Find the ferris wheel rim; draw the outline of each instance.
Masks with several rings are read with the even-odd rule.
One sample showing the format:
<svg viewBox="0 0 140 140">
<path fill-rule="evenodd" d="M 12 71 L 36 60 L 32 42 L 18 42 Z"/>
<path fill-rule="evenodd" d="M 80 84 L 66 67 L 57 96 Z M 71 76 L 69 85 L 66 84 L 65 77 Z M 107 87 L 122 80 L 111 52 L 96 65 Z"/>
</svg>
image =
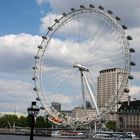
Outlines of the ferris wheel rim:
<svg viewBox="0 0 140 140">
<path fill-rule="evenodd" d="M 44 41 L 47 44 L 49 44 L 49 42 L 57 30 L 67 19 L 66 17 L 69 16 L 74 17 L 74 13 L 79 12 L 95 12 L 99 13 L 98 12 L 103 16 L 104 16 L 113 22 L 115 24 L 111 27 L 114 27 L 116 24 L 116 28 L 113 29 L 119 28 L 118 29 L 119 35 L 123 38 L 124 44 L 124 45 L 128 51 L 124 53 L 129 53 L 128 43 L 126 38 L 124 34 L 124 31 L 120 25 L 116 20 L 115 18 L 109 15 L 106 11 L 96 8 L 80 8 L 80 9 L 72 11 L 67 14 L 63 14 L 63 15 L 60 19 L 56 20 L 56 21 L 52 26 L 48 28 L 48 32 L 42 37 L 43 39 L 41 43 L 41 45 L 38 46 L 38 52 L 35 59 L 35 64 L 34 77 L 36 78 L 35 80 L 35 84 L 36 90 L 35 88 L 38 97 L 40 98 L 40 94 L 41 92 L 43 98 L 41 99 L 39 99 L 43 107 L 44 105 L 44 104 L 42 100 L 46 99 L 46 97 L 43 90 L 42 83 L 42 70 L 43 60 L 45 52 L 47 45 L 45 45 L 45 48 L 41 48 L 42 44 L 45 44 Z M 53 110 L 52 116 L 58 116 L 62 113 L 57 112 L 52 106 L 52 110 L 47 111 L 50 107 L 51 105 L 48 100 L 46 104 L 48 107 L 46 111 L 48 112 Z M 122 83 L 122 87 L 126 84 L 128 79 L 124 79 L 124 83 Z M 63 21 L 61 25 L 59 26 L 57 26 L 58 25 L 58 21 Z M 127 64 L 126 66 L 129 71 L 129 65 Z M 126 56 L 128 57 L 124 59 L 129 59 L 129 55 Z M 53 28 L 55 28 L 56 25 L 56 27 L 55 31 Z M 43 50 L 41 54 L 41 49 Z M 39 69 L 38 71 L 38 67 L 39 65 Z M 108 111 L 109 107 L 108 109 L 105 111 Z M 101 114 L 102 115 L 105 113 Z M 50 38 L 49 36 L 50 34 Z M 128 61 L 130 60 L 126 60 Z M 38 78 L 40 79 L 37 79 Z M 113 104 L 113 101 L 112 102 Z"/>
</svg>

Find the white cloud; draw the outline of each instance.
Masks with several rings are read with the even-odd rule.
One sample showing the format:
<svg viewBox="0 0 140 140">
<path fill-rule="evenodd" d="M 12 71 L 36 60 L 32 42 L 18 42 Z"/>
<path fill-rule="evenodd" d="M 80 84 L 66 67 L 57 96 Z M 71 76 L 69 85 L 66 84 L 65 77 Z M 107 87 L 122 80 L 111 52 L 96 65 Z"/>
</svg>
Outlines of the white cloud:
<svg viewBox="0 0 140 140">
<path fill-rule="evenodd" d="M 140 71 L 137 71 L 133 72 L 132 70 L 132 75 L 134 75 L 134 77 L 137 81 L 140 80 Z"/>
<path fill-rule="evenodd" d="M 140 99 L 140 86 L 132 86 L 130 89 L 130 96 L 132 96 L 132 98 Z"/>
<path fill-rule="evenodd" d="M 0 110 L 7 111 L 14 111 L 15 105 L 17 110 L 18 111 L 22 111 L 26 112 L 26 105 L 28 104 L 30 105 L 31 100 L 34 100 L 36 96 L 33 92 L 33 83 L 31 83 L 31 79 L 33 74 L 32 66 L 34 65 L 34 58 L 32 58 L 36 55 L 37 51 L 37 46 L 39 45 L 41 41 L 41 37 L 37 36 L 33 36 L 29 34 L 22 33 L 20 34 L 13 34 L 2 36 L 0 36 L 0 57 L 1 61 L 0 66 L 0 78 L 1 76 L 0 85 L 0 97 L 1 95 L 0 102 Z"/>
<path fill-rule="evenodd" d="M 51 26 L 55 23 L 54 20 L 60 18 L 61 16 L 61 15 L 53 13 L 50 13 L 46 16 L 41 18 L 41 23 L 42 21 L 40 28 L 41 32 L 43 33 L 47 31 L 49 29 L 47 28 Z"/>
<path fill-rule="evenodd" d="M 1 41 L 0 47 L 2 48 L 0 52 L 1 52 L 5 49 L 6 51 L 10 51 L 14 50 L 14 53 L 16 50 L 17 54 L 20 53 L 20 55 L 24 52 L 29 53 L 33 53 L 31 54 L 35 53 L 36 50 L 34 49 L 37 44 L 40 44 L 38 43 L 42 41 L 39 39 L 42 39 L 38 36 L 33 36 L 29 34 L 22 33 L 20 34 L 16 34 L 18 35 L 13 34 L 2 36 L 0 38 L 0 43 Z"/>
<path fill-rule="evenodd" d="M 37 47 L 40 43 L 41 41 L 41 37 L 37 36 L 33 36 L 28 34 L 22 33 L 20 34 L 16 34 L 18 35 L 13 34 L 2 36 L 0 38 L 0 49 L 1 47 L 0 54 L 0 59 L 3 60 L 0 64 L 0 71 L 2 72 L 11 71 L 11 72 L 15 70 L 16 71 L 20 70 L 21 71 L 25 71 L 32 67 L 33 60 L 33 56 L 36 55 L 37 51 Z"/>
<path fill-rule="evenodd" d="M 2 81 L 1 79 L 0 84 L 0 98 L 1 96 L 0 101 L 0 110 L 3 111 L 15 111 L 15 107 L 17 112 L 26 112 L 27 105 L 33 100 L 35 100 L 36 95 L 33 92 L 32 88 L 32 84 L 27 82 L 25 82 L 18 80 L 6 80 Z"/>
</svg>

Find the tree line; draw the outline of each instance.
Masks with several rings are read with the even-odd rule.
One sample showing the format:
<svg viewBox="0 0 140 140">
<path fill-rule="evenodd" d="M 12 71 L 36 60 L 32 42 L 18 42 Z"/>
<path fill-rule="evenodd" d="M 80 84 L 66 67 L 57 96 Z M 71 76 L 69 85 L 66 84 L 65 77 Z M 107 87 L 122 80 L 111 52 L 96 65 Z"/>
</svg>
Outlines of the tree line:
<svg viewBox="0 0 140 140">
<path fill-rule="evenodd" d="M 5 115 L 1 117 L 0 118 L 0 128 L 7 128 L 22 127 L 29 127 L 31 123 L 31 119 L 28 115 L 27 117 L 21 116 L 19 118 L 15 115 Z M 38 128 L 52 128 L 52 123 L 49 121 L 47 115 L 46 117 L 42 116 L 38 116 L 35 120 L 35 127 Z M 106 123 L 106 127 L 115 131 L 116 129 L 116 122 L 114 121 L 110 121 Z"/>
<path fill-rule="evenodd" d="M 7 128 L 22 127 L 29 127 L 31 123 L 31 119 L 28 115 L 27 117 L 21 116 L 19 118 L 15 115 L 5 115 L 1 117 L 0 118 L 0 128 Z M 35 127 L 38 128 L 49 128 L 53 125 L 52 124 L 48 119 L 47 117 L 39 116 L 35 119 Z"/>
</svg>

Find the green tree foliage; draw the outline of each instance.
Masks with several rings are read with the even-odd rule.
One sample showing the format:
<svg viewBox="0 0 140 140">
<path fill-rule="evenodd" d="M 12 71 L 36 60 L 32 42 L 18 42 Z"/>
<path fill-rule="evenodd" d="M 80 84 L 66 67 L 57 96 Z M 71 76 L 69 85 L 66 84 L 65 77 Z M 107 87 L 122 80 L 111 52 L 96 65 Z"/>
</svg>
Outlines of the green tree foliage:
<svg viewBox="0 0 140 140">
<path fill-rule="evenodd" d="M 31 118 L 28 116 L 26 117 L 22 116 L 19 118 L 15 115 L 5 115 L 1 117 L 0 118 L 0 128 L 9 128 L 15 126 L 13 125 L 20 127 L 26 127 L 30 126 L 31 122 Z M 35 123 L 35 127 L 38 128 L 50 128 L 52 125 L 51 121 L 50 123 L 47 117 L 44 118 L 43 116 L 38 116 L 36 119 Z"/>
<path fill-rule="evenodd" d="M 19 121 L 18 120 L 18 117 L 15 115 L 6 115 L 0 118 L 0 127 L 3 128 L 9 128 L 14 126 L 15 122 Z"/>
<path fill-rule="evenodd" d="M 40 128 L 45 128 L 46 126 L 46 119 L 44 117 L 40 116 L 38 117 L 37 117 L 35 125 L 35 127 Z"/>
<path fill-rule="evenodd" d="M 106 125 L 106 127 L 114 131 L 116 130 L 116 121 L 108 121 Z"/>
<path fill-rule="evenodd" d="M 22 116 L 21 116 L 16 123 L 17 126 L 23 127 L 27 127 L 28 126 L 27 119 L 26 117 Z"/>
</svg>

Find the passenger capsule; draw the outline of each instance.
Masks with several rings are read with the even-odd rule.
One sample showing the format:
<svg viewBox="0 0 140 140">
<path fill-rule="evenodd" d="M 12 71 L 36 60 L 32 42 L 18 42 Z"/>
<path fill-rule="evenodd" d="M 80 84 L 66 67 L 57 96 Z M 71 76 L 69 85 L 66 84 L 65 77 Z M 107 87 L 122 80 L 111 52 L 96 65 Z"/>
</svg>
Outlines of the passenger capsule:
<svg viewBox="0 0 140 140">
<path fill-rule="evenodd" d="M 35 87 L 32 89 L 35 91 L 37 91 L 37 88 Z"/>
<path fill-rule="evenodd" d="M 42 39 L 47 39 L 47 37 L 46 36 L 42 36 Z"/>
<path fill-rule="evenodd" d="M 135 62 L 131 61 L 130 64 L 131 66 L 135 66 L 136 65 Z"/>
<path fill-rule="evenodd" d="M 53 20 L 57 23 L 60 21 L 57 19 Z"/>
<path fill-rule="evenodd" d="M 48 27 L 48 30 L 51 31 L 53 30 L 52 27 Z"/>
<path fill-rule="evenodd" d="M 38 77 L 33 77 L 32 80 L 36 80 L 37 78 Z"/>
<path fill-rule="evenodd" d="M 109 15 L 110 14 L 112 14 L 114 13 L 110 10 L 108 10 Z"/>
<path fill-rule="evenodd" d="M 71 11 L 75 11 L 75 9 L 73 8 L 71 8 Z"/>
<path fill-rule="evenodd" d="M 33 66 L 35 67 L 32 67 L 33 70 L 37 69 L 37 67 Z"/>
<path fill-rule="evenodd" d="M 95 6 L 91 4 L 90 5 L 89 4 L 90 8 L 95 8 Z"/>
<path fill-rule="evenodd" d="M 39 59 L 39 56 L 36 56 L 33 58 L 38 59 Z"/>
<path fill-rule="evenodd" d="M 121 18 L 117 16 L 114 18 L 119 21 L 121 20 Z"/>
<path fill-rule="evenodd" d="M 66 13 L 61 14 L 64 16 L 66 16 Z"/>
<path fill-rule="evenodd" d="M 129 34 L 127 37 L 127 40 L 132 40 L 132 38 Z"/>
<path fill-rule="evenodd" d="M 125 30 L 128 29 L 127 26 L 123 25 L 122 24 L 122 28 Z"/>
<path fill-rule="evenodd" d="M 35 99 L 38 101 L 40 101 L 40 98 L 38 97 Z"/>
<path fill-rule="evenodd" d="M 129 93 L 130 90 L 127 88 L 125 88 L 124 91 L 125 93 Z"/>
<path fill-rule="evenodd" d="M 104 7 L 101 6 L 97 7 L 101 10 L 104 10 Z"/>
<path fill-rule="evenodd" d="M 134 54 L 135 50 L 134 48 L 130 48 L 129 50 L 132 54 L 133 52 Z"/>
<path fill-rule="evenodd" d="M 86 9 L 85 8 L 85 6 L 81 5 L 80 4 L 80 8 Z"/>
<path fill-rule="evenodd" d="M 130 75 L 127 77 L 131 80 L 135 78 L 131 75 Z"/>
<path fill-rule="evenodd" d="M 43 48 L 40 44 L 38 47 L 39 49 L 43 49 Z"/>
</svg>

